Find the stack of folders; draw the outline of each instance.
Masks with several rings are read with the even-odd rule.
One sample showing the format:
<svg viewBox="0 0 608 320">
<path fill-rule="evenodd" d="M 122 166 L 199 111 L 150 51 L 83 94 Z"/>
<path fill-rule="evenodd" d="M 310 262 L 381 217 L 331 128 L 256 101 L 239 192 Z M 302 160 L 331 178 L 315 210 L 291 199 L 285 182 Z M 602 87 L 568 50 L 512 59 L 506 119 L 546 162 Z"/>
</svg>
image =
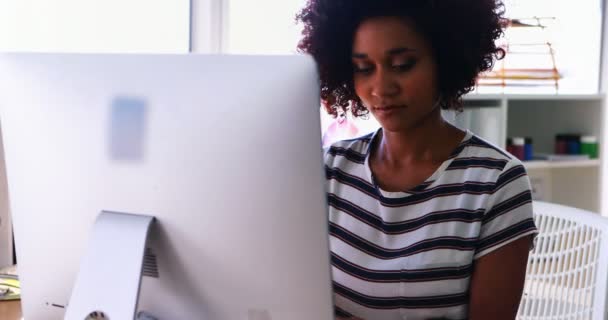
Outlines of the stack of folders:
<svg viewBox="0 0 608 320">
<path fill-rule="evenodd" d="M 571 154 L 573 155 L 567 154 L 537 154 L 534 156 L 534 160 L 538 160 L 555 161 L 559 162 L 560 161 L 581 161 L 588 160 L 590 159 L 589 155 L 585 154 L 575 154 L 577 155 Z"/>
</svg>

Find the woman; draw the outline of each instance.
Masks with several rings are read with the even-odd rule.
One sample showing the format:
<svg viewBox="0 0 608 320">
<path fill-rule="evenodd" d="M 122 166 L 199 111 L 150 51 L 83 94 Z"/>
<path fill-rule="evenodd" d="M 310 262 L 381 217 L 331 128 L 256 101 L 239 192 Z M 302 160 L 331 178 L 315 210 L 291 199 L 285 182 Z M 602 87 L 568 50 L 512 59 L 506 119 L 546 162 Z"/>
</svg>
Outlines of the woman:
<svg viewBox="0 0 608 320">
<path fill-rule="evenodd" d="M 494 0 L 310 0 L 297 18 L 305 25 L 299 51 L 313 55 L 318 64 L 321 80 L 321 96 L 329 112 L 335 114 L 348 111 L 359 117 L 371 113 L 382 126 L 378 131 L 366 136 L 333 144 L 325 156 L 330 212 L 330 238 L 337 319 L 395 320 L 434 319 L 514 319 L 522 293 L 527 257 L 537 230 L 533 222 L 530 186 L 524 167 L 515 157 L 469 132 L 454 127 L 442 118 L 441 109 L 461 109 L 461 96 L 473 89 L 478 74 L 491 68 L 495 59 L 504 57 L 504 51 L 495 45 L 495 40 L 502 34 L 503 4 Z"/>
</svg>

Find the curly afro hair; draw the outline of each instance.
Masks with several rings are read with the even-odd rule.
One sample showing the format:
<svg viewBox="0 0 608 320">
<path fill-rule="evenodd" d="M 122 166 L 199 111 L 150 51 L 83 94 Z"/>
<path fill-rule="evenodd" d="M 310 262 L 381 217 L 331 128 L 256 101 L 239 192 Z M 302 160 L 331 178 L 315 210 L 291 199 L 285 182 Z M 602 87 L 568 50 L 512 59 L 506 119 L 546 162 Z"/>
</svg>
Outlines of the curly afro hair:
<svg viewBox="0 0 608 320">
<path fill-rule="evenodd" d="M 443 109 L 462 110 L 461 96 L 473 90 L 478 74 L 491 69 L 495 60 L 504 58 L 505 51 L 496 45 L 496 41 L 503 33 L 503 29 L 506 24 L 504 17 L 504 6 L 501 0 L 308 0 L 307 4 L 295 19 L 303 24 L 302 38 L 298 45 L 298 52 L 312 55 L 318 64 L 321 87 L 321 98 L 328 112 L 335 116 L 350 109 L 354 116 L 368 115 L 368 111 L 355 93 L 353 81 L 353 68 L 351 58 L 354 35 L 357 28 L 365 19 L 384 16 L 401 17 L 413 22 L 418 32 L 429 40 L 438 68 L 440 104 Z"/>
</svg>

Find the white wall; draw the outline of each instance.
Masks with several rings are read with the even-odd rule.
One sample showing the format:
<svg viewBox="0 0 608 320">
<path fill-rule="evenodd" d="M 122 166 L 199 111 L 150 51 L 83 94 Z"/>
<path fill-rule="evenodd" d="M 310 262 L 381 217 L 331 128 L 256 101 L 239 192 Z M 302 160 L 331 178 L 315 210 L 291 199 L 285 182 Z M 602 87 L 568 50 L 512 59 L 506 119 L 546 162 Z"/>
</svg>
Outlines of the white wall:
<svg viewBox="0 0 608 320">
<path fill-rule="evenodd" d="M 227 0 L 191 0 L 191 52 L 198 53 L 218 53 L 222 52 L 224 38 L 223 34 L 227 27 L 226 11 L 228 8 Z"/>
<path fill-rule="evenodd" d="M 307 0 L 228 0 L 227 6 L 225 37 L 223 45 L 223 52 L 247 54 L 286 54 L 295 53 L 297 44 L 301 36 L 302 24 L 297 25 L 295 19 L 296 15 L 306 4 Z"/>
</svg>

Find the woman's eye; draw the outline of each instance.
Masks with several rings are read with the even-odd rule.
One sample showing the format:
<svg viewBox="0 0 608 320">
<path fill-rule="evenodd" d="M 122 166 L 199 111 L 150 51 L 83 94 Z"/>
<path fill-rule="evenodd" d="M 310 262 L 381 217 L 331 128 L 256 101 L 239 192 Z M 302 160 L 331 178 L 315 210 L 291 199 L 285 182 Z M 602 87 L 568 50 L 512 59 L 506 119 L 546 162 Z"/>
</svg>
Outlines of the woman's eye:
<svg viewBox="0 0 608 320">
<path fill-rule="evenodd" d="M 353 69 L 355 73 L 361 73 L 366 74 L 364 73 L 369 73 L 371 72 L 373 68 L 371 67 L 366 67 L 354 66 L 354 69 Z"/>
<path fill-rule="evenodd" d="M 412 60 L 402 64 L 397 64 L 393 66 L 393 68 L 399 71 L 408 71 L 412 69 L 415 65 L 416 63 L 417 62 Z"/>
</svg>

